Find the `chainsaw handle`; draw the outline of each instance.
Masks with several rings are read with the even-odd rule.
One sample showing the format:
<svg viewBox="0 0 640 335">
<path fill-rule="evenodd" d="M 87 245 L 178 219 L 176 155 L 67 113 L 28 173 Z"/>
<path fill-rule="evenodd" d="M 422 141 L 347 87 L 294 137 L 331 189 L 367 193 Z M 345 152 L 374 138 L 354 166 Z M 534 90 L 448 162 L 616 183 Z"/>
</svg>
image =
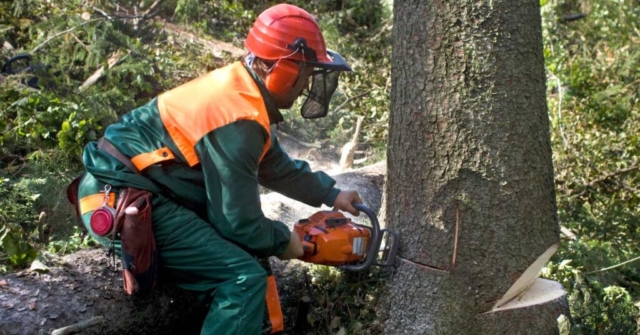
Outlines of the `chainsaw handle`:
<svg viewBox="0 0 640 335">
<path fill-rule="evenodd" d="M 376 260 L 378 251 L 380 247 L 382 236 L 379 222 L 376 215 L 373 212 L 373 211 L 363 204 L 356 203 L 352 203 L 355 209 L 366 214 L 369 218 L 372 224 L 371 235 L 371 242 L 367 251 L 364 261 L 358 264 L 354 264 L 346 265 L 342 266 L 342 268 L 349 271 L 356 272 L 362 271 L 370 267 L 374 262 Z"/>
</svg>

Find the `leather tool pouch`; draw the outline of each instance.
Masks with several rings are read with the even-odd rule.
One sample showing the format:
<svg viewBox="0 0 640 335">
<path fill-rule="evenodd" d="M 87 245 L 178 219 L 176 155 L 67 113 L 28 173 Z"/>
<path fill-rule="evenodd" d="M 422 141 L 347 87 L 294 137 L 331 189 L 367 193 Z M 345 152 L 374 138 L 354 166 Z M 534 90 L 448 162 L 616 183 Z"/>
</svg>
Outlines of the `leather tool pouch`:
<svg viewBox="0 0 640 335">
<path fill-rule="evenodd" d="M 127 188 L 122 191 L 116 210 L 116 230 L 121 236 L 121 256 L 123 271 L 124 290 L 129 295 L 149 292 L 155 287 L 159 268 L 159 259 L 152 227 L 152 218 L 151 193 L 147 191 L 133 188 Z"/>
<path fill-rule="evenodd" d="M 155 287 L 157 281 L 159 266 L 159 257 L 156 247 L 152 224 L 151 192 L 134 188 L 125 188 L 121 190 L 115 210 L 115 228 L 110 238 L 114 241 L 119 233 L 121 241 L 121 258 L 123 269 L 123 283 L 126 294 L 131 295 L 149 292 Z M 101 138 L 96 147 L 106 152 L 121 162 L 135 173 L 140 173 L 128 157 L 124 155 L 106 139 Z M 79 184 L 82 176 L 78 176 L 67 188 L 67 194 L 69 201 L 76 207 L 76 214 L 80 216 L 78 196 Z"/>
<path fill-rule="evenodd" d="M 79 206 L 78 196 L 79 190 L 79 185 L 85 173 L 82 173 L 71 182 L 66 189 L 68 201 L 74 206 L 75 213 L 77 218 L 81 217 Z M 84 225 L 79 225 L 83 228 L 84 228 Z"/>
</svg>

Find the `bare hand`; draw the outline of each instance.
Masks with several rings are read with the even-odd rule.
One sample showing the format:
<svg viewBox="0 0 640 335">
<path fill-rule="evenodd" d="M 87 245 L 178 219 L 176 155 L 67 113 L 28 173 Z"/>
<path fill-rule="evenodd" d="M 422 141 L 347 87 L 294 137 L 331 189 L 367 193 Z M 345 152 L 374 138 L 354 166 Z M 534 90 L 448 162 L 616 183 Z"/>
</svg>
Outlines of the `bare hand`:
<svg viewBox="0 0 640 335">
<path fill-rule="evenodd" d="M 354 207 L 353 207 L 352 203 L 363 203 L 357 191 L 353 190 L 344 190 L 339 193 L 334 202 L 334 206 L 333 210 L 339 210 L 348 212 L 353 215 L 358 217 L 359 211 Z"/>
<path fill-rule="evenodd" d="M 295 232 L 291 232 L 290 240 L 285 252 L 277 256 L 281 260 L 285 260 L 296 259 L 300 257 L 304 254 L 302 246 L 299 235 Z"/>
</svg>

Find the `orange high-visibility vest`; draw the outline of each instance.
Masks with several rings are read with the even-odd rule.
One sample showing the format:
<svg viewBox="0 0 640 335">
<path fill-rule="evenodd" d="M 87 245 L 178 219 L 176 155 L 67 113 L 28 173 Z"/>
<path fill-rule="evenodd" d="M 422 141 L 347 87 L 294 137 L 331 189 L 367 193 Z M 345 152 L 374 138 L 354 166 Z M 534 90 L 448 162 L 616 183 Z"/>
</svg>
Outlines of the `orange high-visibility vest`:
<svg viewBox="0 0 640 335">
<path fill-rule="evenodd" d="M 210 132 L 218 128 L 240 120 L 252 120 L 257 122 L 264 128 L 268 135 L 261 158 L 265 155 L 271 145 L 270 126 L 269 118 L 265 104 L 259 88 L 250 74 L 240 61 L 222 68 L 217 69 L 162 94 L 158 98 L 158 108 L 163 124 L 190 166 L 198 164 L 199 160 L 195 150 L 196 143 Z"/>
</svg>

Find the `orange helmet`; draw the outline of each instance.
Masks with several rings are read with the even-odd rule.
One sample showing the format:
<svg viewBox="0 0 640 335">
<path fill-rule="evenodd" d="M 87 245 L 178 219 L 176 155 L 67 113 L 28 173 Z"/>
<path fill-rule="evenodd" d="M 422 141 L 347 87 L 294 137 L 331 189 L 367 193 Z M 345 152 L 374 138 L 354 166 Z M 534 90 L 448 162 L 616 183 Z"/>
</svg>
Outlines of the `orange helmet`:
<svg viewBox="0 0 640 335">
<path fill-rule="evenodd" d="M 316 19 L 306 11 L 296 6 L 288 4 L 278 4 L 262 12 L 257 18 L 244 43 L 247 50 L 259 58 L 269 60 L 290 59 L 312 64 L 317 67 L 341 71 L 350 71 L 351 69 L 341 56 L 334 52 L 327 50 L 324 39 Z"/>
</svg>

